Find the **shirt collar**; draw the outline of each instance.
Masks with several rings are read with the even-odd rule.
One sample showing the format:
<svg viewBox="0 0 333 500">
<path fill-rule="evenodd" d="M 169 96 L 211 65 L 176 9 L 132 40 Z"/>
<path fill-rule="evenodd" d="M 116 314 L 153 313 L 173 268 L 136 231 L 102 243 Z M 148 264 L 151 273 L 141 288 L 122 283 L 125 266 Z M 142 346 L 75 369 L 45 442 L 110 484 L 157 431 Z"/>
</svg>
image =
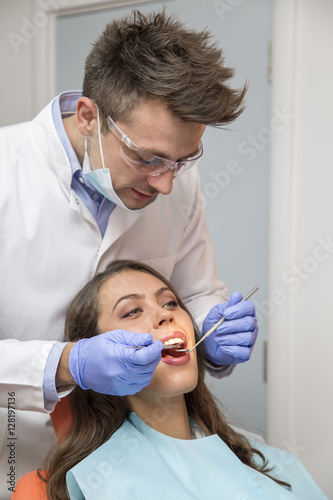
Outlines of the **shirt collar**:
<svg viewBox="0 0 333 500">
<path fill-rule="evenodd" d="M 71 143 L 65 131 L 62 119 L 68 117 L 76 113 L 76 105 L 77 101 L 82 95 L 82 91 L 68 91 L 59 94 L 52 103 L 52 115 L 56 130 L 59 137 L 68 157 L 71 167 L 72 175 L 79 170 L 81 171 L 81 166 Z"/>
</svg>

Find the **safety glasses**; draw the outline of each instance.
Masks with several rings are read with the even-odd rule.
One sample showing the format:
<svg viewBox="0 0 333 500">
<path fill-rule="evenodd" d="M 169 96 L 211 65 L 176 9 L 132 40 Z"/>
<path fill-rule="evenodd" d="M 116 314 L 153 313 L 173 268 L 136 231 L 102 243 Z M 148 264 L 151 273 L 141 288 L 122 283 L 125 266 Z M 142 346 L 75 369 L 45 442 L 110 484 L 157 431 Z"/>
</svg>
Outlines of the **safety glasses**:
<svg viewBox="0 0 333 500">
<path fill-rule="evenodd" d="M 170 170 L 173 170 L 173 176 L 175 177 L 182 174 L 196 164 L 203 154 L 203 146 L 201 141 L 200 141 L 198 154 L 180 161 L 172 161 L 152 154 L 142 149 L 132 142 L 126 134 L 122 132 L 120 128 L 116 124 L 109 115 L 106 115 L 108 126 L 115 136 L 121 140 L 120 152 L 121 156 L 126 163 L 135 170 L 147 176 L 158 176 Z"/>
</svg>

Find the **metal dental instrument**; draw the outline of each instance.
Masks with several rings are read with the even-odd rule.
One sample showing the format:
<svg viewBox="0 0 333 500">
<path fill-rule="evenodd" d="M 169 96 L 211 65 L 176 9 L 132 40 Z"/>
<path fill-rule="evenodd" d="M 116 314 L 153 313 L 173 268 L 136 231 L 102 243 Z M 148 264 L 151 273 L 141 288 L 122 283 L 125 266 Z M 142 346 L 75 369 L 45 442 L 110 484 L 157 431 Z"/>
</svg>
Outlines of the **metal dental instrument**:
<svg viewBox="0 0 333 500">
<path fill-rule="evenodd" d="M 195 348 L 212 333 L 226 320 L 223 316 L 207 333 L 190 349 L 177 349 L 177 352 L 190 352 Z M 259 288 L 260 287 L 255 287 L 245 296 L 244 297 L 240 302 L 242 302 L 249 299 Z"/>
</svg>

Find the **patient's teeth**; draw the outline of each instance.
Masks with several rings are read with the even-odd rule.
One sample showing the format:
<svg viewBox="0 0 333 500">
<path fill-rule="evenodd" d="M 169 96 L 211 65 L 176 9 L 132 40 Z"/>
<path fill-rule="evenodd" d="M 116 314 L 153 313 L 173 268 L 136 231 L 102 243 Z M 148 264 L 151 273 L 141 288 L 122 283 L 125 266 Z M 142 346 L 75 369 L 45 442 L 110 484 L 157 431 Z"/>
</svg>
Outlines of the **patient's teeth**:
<svg viewBox="0 0 333 500">
<path fill-rule="evenodd" d="M 170 339 L 165 342 L 164 341 L 164 345 L 182 344 L 181 345 L 185 342 L 182 339 L 178 338 L 172 338 Z"/>
</svg>

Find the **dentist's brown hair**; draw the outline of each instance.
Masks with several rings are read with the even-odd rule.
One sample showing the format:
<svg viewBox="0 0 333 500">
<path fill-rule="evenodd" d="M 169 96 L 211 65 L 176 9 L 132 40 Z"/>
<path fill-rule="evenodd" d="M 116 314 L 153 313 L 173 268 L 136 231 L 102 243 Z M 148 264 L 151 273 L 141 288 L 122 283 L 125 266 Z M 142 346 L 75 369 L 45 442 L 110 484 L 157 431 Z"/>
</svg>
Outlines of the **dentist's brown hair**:
<svg viewBox="0 0 333 500">
<path fill-rule="evenodd" d="M 207 30 L 199 31 L 186 28 L 176 16 L 166 14 L 165 10 L 145 15 L 136 9 L 130 15 L 110 22 L 95 42 L 86 60 L 83 87 L 83 95 L 89 98 L 115 120 L 126 121 L 128 114 L 139 104 L 145 101 L 154 101 L 165 105 L 172 115 L 186 121 L 201 123 L 206 125 L 219 126 L 230 123 L 240 115 L 244 108 L 244 98 L 247 88 L 246 83 L 242 89 L 232 89 L 228 84 L 234 73 L 233 69 L 226 66 L 221 48 L 211 40 L 211 35 Z M 108 130 L 106 120 L 102 116 L 103 132 Z"/>
</svg>

